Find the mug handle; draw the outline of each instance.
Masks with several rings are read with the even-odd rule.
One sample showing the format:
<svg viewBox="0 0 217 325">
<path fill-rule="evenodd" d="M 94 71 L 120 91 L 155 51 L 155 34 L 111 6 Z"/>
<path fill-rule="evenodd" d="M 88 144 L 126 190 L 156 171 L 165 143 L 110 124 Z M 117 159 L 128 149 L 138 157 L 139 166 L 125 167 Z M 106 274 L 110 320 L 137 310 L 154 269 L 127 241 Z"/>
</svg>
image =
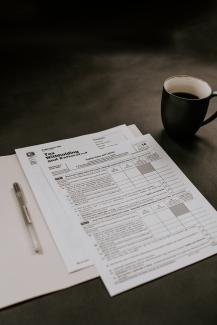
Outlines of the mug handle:
<svg viewBox="0 0 217 325">
<path fill-rule="evenodd" d="M 212 121 L 213 120 L 217 117 L 217 111 L 208 118 L 204 121 L 203 121 L 201 126 L 205 125 Z M 217 96 L 217 91 L 213 91 L 211 95 L 210 94 L 210 99 Z"/>
</svg>

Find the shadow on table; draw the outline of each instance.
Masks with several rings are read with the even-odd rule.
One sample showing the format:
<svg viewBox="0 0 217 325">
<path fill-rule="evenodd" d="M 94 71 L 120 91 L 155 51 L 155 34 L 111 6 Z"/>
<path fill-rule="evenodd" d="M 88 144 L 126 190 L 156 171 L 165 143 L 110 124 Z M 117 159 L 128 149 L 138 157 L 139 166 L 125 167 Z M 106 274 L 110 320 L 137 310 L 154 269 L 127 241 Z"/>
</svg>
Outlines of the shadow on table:
<svg viewBox="0 0 217 325">
<path fill-rule="evenodd" d="M 191 138 L 180 140 L 174 139 L 169 136 L 163 128 L 155 137 L 155 138 L 160 145 L 169 155 L 177 160 L 183 161 L 181 162 L 184 163 L 188 163 L 188 161 L 192 161 L 192 156 L 196 156 L 199 157 L 201 152 L 203 155 L 204 147 L 206 147 L 208 151 L 212 152 L 212 150 L 215 150 L 215 146 L 205 138 L 196 134 Z"/>
</svg>

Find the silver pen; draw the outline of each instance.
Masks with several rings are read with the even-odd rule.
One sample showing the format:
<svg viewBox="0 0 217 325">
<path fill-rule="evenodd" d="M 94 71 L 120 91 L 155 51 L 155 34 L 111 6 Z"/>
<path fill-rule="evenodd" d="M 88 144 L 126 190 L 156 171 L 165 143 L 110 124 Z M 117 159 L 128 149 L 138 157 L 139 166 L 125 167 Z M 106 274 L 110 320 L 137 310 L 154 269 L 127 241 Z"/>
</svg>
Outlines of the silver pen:
<svg viewBox="0 0 217 325">
<path fill-rule="evenodd" d="M 42 253 L 42 249 L 33 224 L 28 210 L 26 205 L 24 195 L 22 190 L 20 186 L 16 181 L 14 184 L 13 182 L 13 186 L 16 196 L 17 199 L 22 212 L 23 217 L 28 231 L 30 236 L 33 247 L 35 253 Z"/>
</svg>

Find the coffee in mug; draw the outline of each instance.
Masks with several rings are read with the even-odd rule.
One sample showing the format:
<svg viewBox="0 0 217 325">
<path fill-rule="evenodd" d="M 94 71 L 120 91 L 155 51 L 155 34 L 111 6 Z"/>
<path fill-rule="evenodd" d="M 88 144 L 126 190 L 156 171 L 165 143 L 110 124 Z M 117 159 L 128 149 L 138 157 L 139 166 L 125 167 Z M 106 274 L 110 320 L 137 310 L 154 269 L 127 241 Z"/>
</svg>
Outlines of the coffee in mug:
<svg viewBox="0 0 217 325">
<path fill-rule="evenodd" d="M 215 96 L 217 96 L 217 92 L 212 91 L 210 85 L 205 81 L 195 77 L 184 75 L 179 75 L 177 76 L 171 77 L 165 80 L 163 88 L 161 103 L 161 114 L 164 127 L 167 133 L 173 137 L 181 139 L 190 137 L 194 135 L 200 127 L 214 120 L 217 116 L 217 111 L 207 119 L 204 121 L 208 108 L 210 99 Z"/>
</svg>

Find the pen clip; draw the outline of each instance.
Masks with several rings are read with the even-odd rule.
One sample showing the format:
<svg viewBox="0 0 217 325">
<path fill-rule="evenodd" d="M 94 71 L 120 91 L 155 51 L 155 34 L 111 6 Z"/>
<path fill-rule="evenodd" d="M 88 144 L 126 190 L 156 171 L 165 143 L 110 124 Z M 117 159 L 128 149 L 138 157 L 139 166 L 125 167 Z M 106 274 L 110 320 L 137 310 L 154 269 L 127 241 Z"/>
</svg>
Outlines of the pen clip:
<svg viewBox="0 0 217 325">
<path fill-rule="evenodd" d="M 27 207 L 24 205 L 22 205 L 22 209 L 24 216 L 25 222 L 28 224 L 32 224 L 32 223 Z"/>
<path fill-rule="evenodd" d="M 21 206 L 25 205 L 25 202 L 24 195 L 18 183 L 14 183 L 13 186 L 14 190 L 18 200 L 19 200 L 19 202 Z"/>
<path fill-rule="evenodd" d="M 27 224 L 31 224 L 32 223 L 29 212 L 26 206 L 25 202 L 24 193 L 23 193 L 21 188 L 17 182 L 16 181 L 13 185 L 15 193 L 20 205 L 20 207 L 22 211 L 25 223 Z"/>
</svg>

